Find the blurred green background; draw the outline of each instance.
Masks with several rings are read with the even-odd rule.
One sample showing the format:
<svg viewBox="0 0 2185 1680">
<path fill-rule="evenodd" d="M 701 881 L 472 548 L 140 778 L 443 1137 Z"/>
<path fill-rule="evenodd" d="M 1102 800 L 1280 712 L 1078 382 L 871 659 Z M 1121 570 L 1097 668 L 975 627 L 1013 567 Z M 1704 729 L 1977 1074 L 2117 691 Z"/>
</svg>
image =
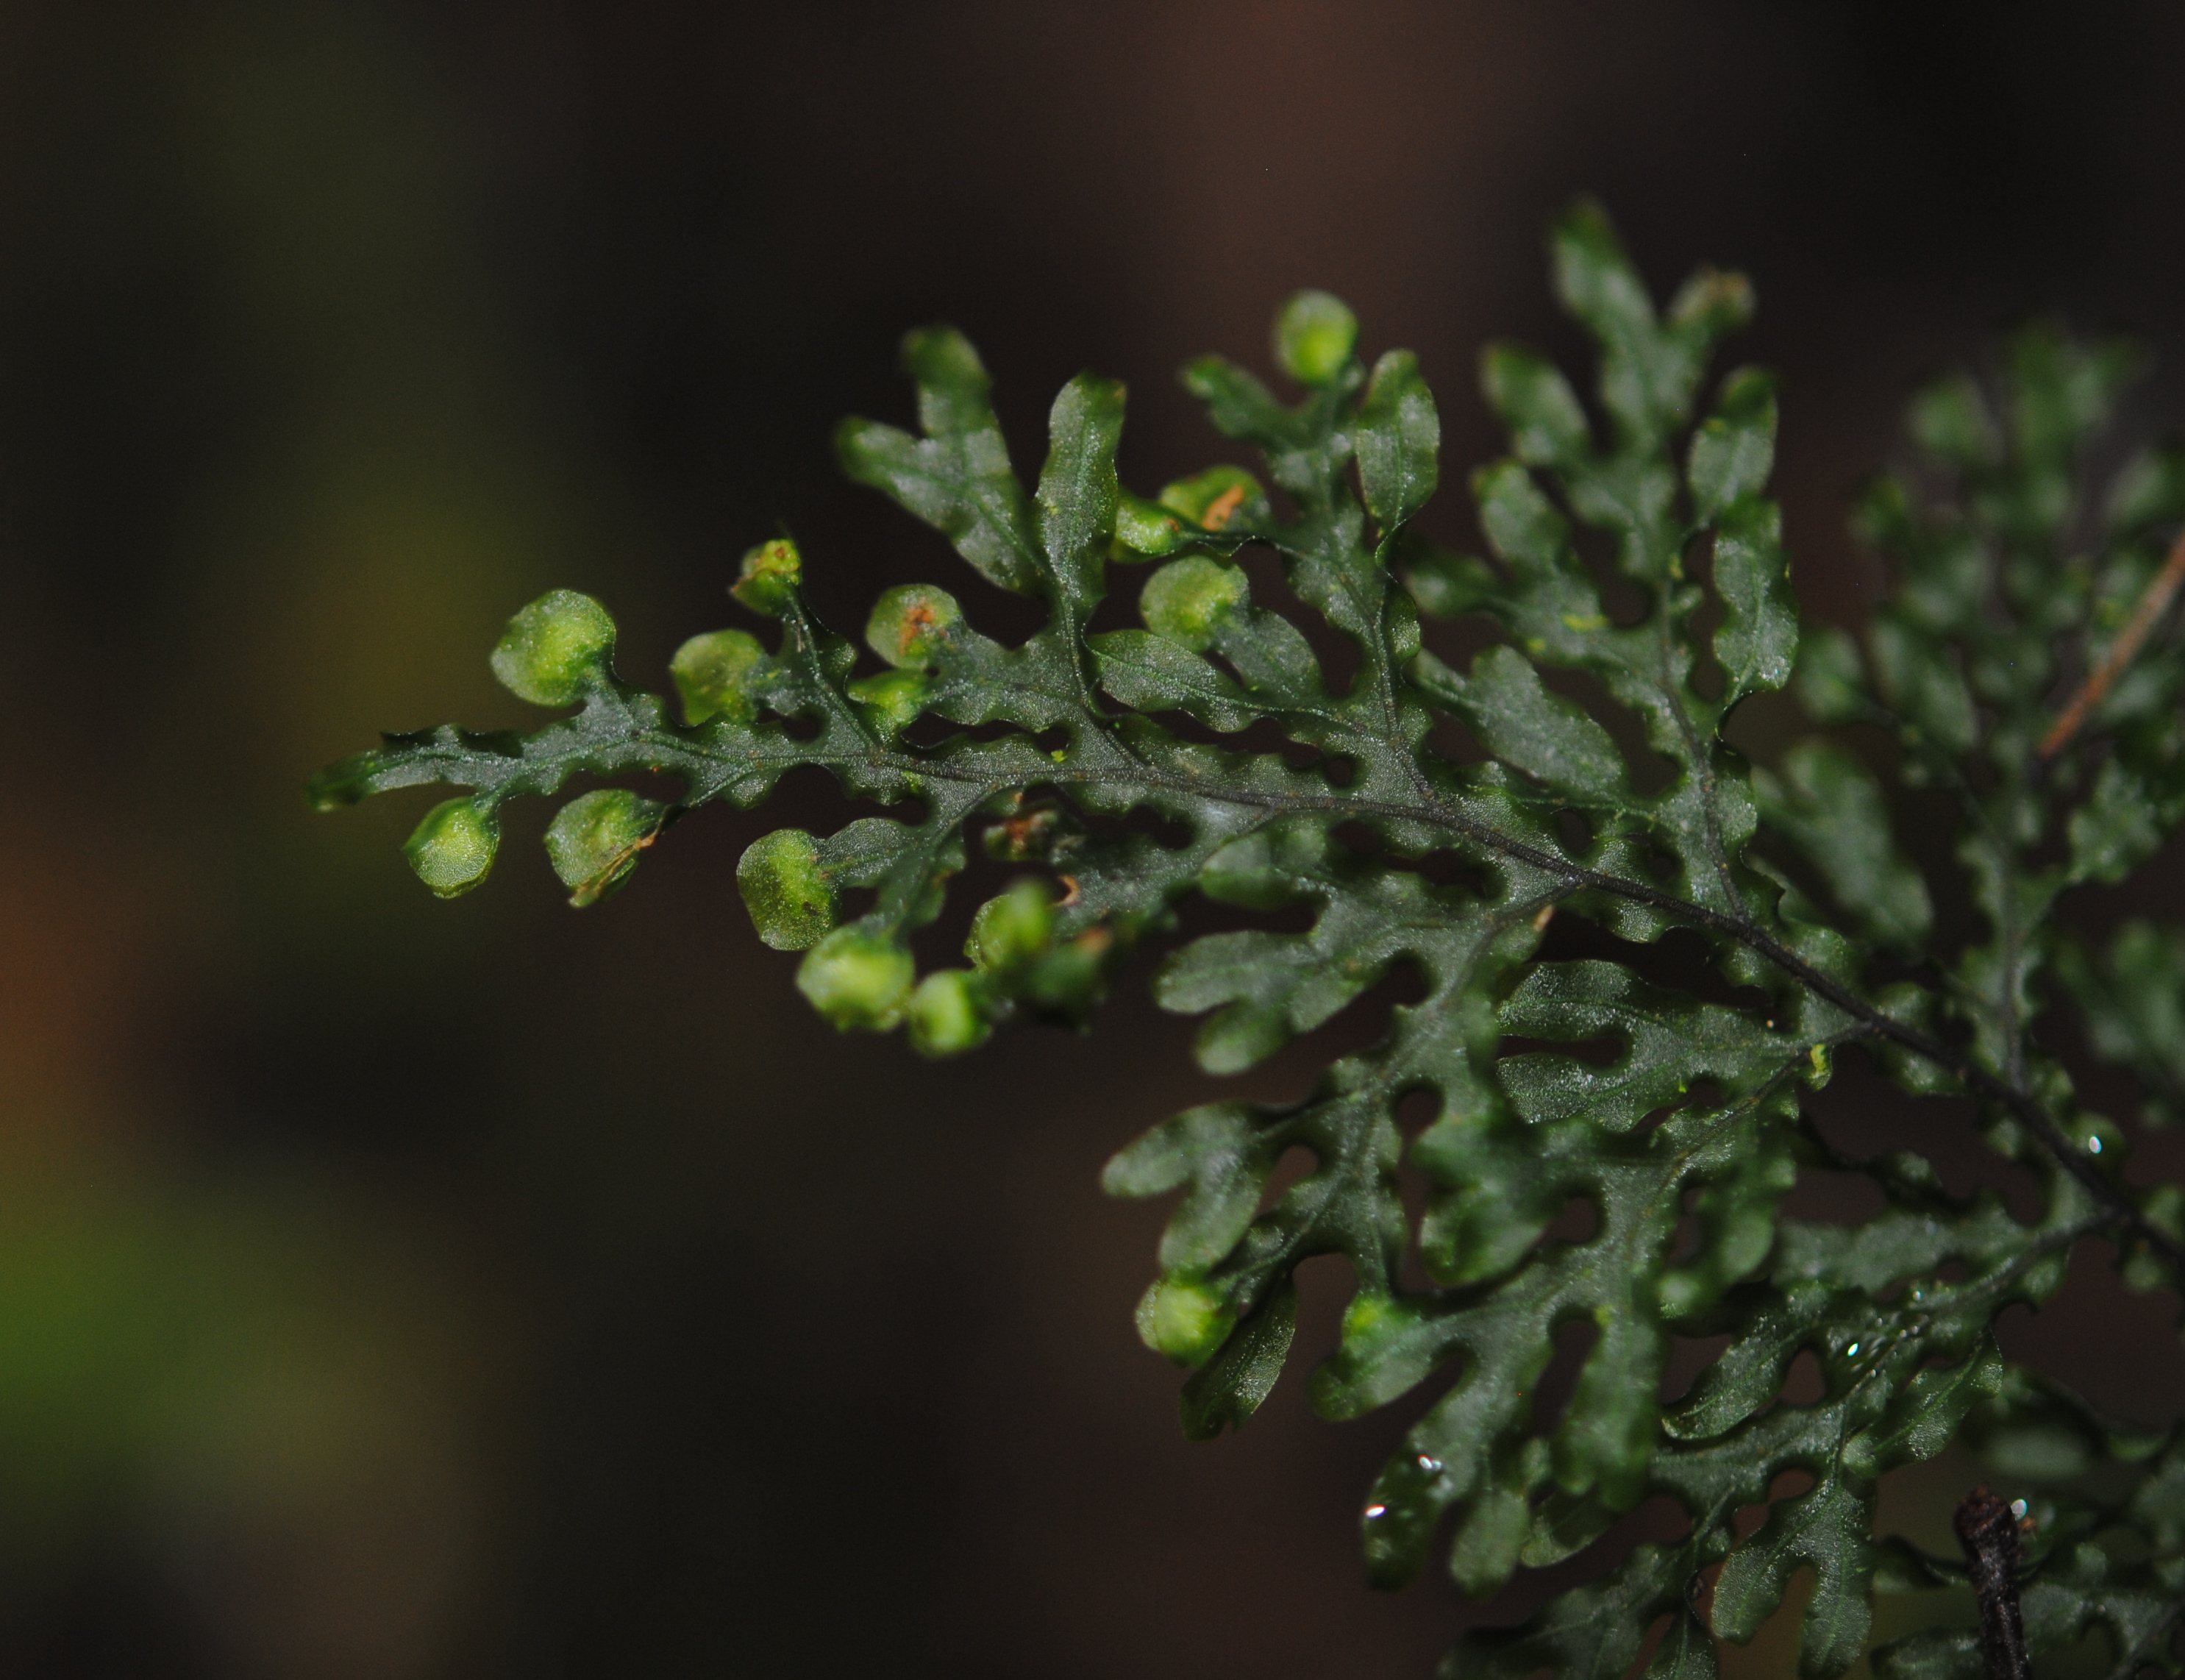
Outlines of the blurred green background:
<svg viewBox="0 0 2185 1680">
<path fill-rule="evenodd" d="M 1658 288 L 1704 257 L 1754 274 L 1763 313 L 1737 353 L 1784 372 L 1783 496 L 1808 608 L 1852 623 L 1879 578 L 1841 529 L 1846 492 L 1891 447 L 1904 390 L 2030 306 L 2134 328 L 2168 360 L 2139 402 L 2150 428 L 2185 417 L 2185 16 L 2173 5 L 1432 3 L 1404 0 L 751 6 L 592 0 L 13 0 L 0 7 L 0 647 L 7 696 L 0 904 L 0 1674 L 131 1677 L 1425 1675 L 1472 1608 L 1434 1579 L 1388 1600 L 1360 1584 L 1356 1501 L 1409 1414 L 1319 1425 L 1290 1379 L 1243 1437 L 1192 1448 L 1176 1430 L 1173 1376 L 1131 1329 L 1161 1211 L 1102 1201 L 1101 1160 L 1207 1084 L 1132 979 L 1092 1040 L 1029 1032 L 946 1067 L 821 1027 L 748 928 L 730 876 L 750 837 L 835 809 L 824 784 L 794 781 L 768 811 L 687 824 L 612 904 L 570 913 L 519 811 L 492 887 L 451 906 L 430 900 L 394 851 L 430 793 L 315 819 L 301 781 L 382 728 L 521 721 L 483 657 L 509 612 L 551 585 L 595 592 L 621 619 L 624 672 L 652 682 L 684 635 L 725 624 L 735 557 L 788 522 L 824 616 L 853 627 L 880 586 L 959 570 L 942 541 L 835 475 L 827 433 L 846 412 L 907 417 L 892 347 L 905 327 L 946 316 L 983 347 L 1020 462 L 1035 462 L 1048 394 L 1083 365 L 1132 382 L 1126 477 L 1154 486 L 1216 452 L 1171 370 L 1203 349 L 1259 361 L 1276 301 L 1317 283 L 1357 305 L 1371 349 L 1411 344 L 1442 393 L 1449 483 L 1497 445 L 1471 384 L 1478 343 L 1511 332 L 1578 354 L 1543 285 L 1544 221 L 1580 188 L 1603 194 Z M 2111 1404 L 2154 1420 L 2185 1396 L 2170 1302 L 2117 1296 L 2093 1257 L 2064 1306 L 2010 1332 Z M 1847 1075 L 1826 1112 L 1868 1147 L 1936 1135 Z M 2143 888 L 2083 912 L 2185 911 L 2174 848 Z M 1947 1461 L 1893 1508 L 1926 1535 L 1968 1473 Z M 1280 1095 L 1362 1021 L 1342 1021 L 1247 1082 Z M 1428 523 L 1470 543 L 1461 494 Z M 1785 1670 L 1771 1634 L 1736 1672 Z"/>
</svg>

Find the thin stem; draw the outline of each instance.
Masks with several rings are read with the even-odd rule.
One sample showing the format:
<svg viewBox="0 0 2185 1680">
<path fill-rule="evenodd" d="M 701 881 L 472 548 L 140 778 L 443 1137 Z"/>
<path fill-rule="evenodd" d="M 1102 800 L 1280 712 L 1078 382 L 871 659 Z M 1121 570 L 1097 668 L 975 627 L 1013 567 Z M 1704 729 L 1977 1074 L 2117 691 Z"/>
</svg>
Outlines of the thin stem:
<svg viewBox="0 0 2185 1680">
<path fill-rule="evenodd" d="M 2073 738 L 2130 664 L 2185 580 L 2185 532 L 2173 544 L 2165 565 L 2143 593 L 2132 615 L 2100 665 L 2091 673 L 2038 746 L 2038 758 L 2044 762 L 2053 760 Z"/>
<path fill-rule="evenodd" d="M 1980 1644 L 1991 1680 L 2031 1680 L 2031 1669 L 2017 1590 L 2017 1572 L 2021 1552 L 2019 1513 L 2008 1503 L 1983 1487 L 1975 1488 L 1954 1513 L 1954 1526 L 1969 1562 L 1981 1620 Z"/>
<path fill-rule="evenodd" d="M 1678 921 L 1738 942 L 1881 1038 L 1949 1072 L 1975 1095 L 1996 1104 L 2021 1123 L 2112 1217 L 2172 1266 L 2185 1270 L 2185 1245 L 2152 1222 L 2098 1171 L 2030 1092 L 1934 1036 L 1890 1016 L 1802 958 L 1746 916 L 1724 913 L 1643 882 L 1590 868 L 1503 832 L 1452 806 L 1422 775 L 1415 776 L 1422 803 L 1228 787 L 1154 768 L 1141 760 L 1127 768 L 1054 765 L 1036 779 L 1048 785 L 1103 785 L 1165 791 L 1193 798 L 1273 812 L 1306 811 L 1382 817 L 1439 828 L 1540 871 L 1568 892 L 1593 891 L 1644 904 Z M 855 753 L 785 753 L 785 763 L 891 772 L 914 788 L 919 780 L 970 784 L 995 793 L 1028 785 L 1023 781 L 875 743 Z M 629 763 L 614 764 L 589 741 L 571 755 L 590 769 L 648 768 L 679 773 L 683 763 L 749 763 L 699 746 L 685 732 L 634 731 L 617 745 L 634 751 Z M 476 787 L 489 785 L 464 774 L 451 762 L 437 779 Z M 511 763 L 495 783 L 538 764 Z"/>
<path fill-rule="evenodd" d="M 1228 804 L 1277 810 L 1307 809 L 1378 815 L 1440 827 L 1559 879 L 1571 890 L 1592 890 L 1645 904 L 1685 922 L 1736 940 L 1882 1038 L 1948 1070 L 1975 1095 L 2001 1106 L 2033 1133 L 2055 1160 L 2120 1221 L 2171 1263 L 2185 1267 L 2185 1245 L 2151 1222 L 2102 1175 L 2030 1092 L 1990 1071 L 1942 1040 L 1888 1015 L 1801 957 L 1751 921 L 1718 912 L 1646 883 L 1585 867 L 1501 833 L 1435 798 L 1431 805 L 1411 806 L 1389 801 L 1222 788 L 1156 770 L 1136 771 L 1126 778 L 1098 771 L 1073 776 L 1067 766 L 1058 766 L 1051 780 L 1058 783 L 1131 781 Z M 904 759 L 899 767 L 911 774 L 954 779 L 944 766 Z"/>
<path fill-rule="evenodd" d="M 2010 852 L 2006 849 L 1998 860 L 1997 916 L 2000 924 L 1998 932 L 2003 954 L 2003 971 L 1998 995 L 2003 1022 L 2007 1079 L 2015 1088 L 2022 1088 L 2025 1081 L 2025 1035 L 2018 1009 L 2024 946 L 2018 896 L 2013 889 Z"/>
</svg>

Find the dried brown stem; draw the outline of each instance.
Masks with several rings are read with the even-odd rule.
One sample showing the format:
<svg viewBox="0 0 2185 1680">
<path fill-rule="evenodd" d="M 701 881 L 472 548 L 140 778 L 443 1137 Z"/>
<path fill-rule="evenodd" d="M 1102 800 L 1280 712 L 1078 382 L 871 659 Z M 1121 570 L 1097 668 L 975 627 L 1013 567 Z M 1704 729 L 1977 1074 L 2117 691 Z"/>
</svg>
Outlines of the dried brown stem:
<svg viewBox="0 0 2185 1680">
<path fill-rule="evenodd" d="M 2021 1555 L 2021 1527 L 2017 1509 L 1981 1486 L 1975 1489 L 1957 1509 L 1953 1523 L 1969 1562 L 1981 1620 L 1980 1644 L 1991 1680 L 2030 1680 L 2031 1672 L 2017 1590 L 2017 1572 Z"/>
<path fill-rule="evenodd" d="M 2098 667 L 2089 675 L 2040 744 L 2037 752 L 2042 761 L 2053 759 L 2072 739 L 2130 664 L 2185 580 L 2185 533 L 2182 533 L 2171 548 L 2165 565 L 2142 595 L 2125 627 Z"/>
</svg>

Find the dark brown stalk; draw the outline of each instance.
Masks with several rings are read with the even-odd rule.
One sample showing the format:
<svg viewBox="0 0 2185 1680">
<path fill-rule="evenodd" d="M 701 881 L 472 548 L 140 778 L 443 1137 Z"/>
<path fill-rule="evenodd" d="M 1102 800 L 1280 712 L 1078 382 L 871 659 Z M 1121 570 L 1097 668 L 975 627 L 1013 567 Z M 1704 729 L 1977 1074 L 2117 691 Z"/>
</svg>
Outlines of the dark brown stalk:
<svg viewBox="0 0 2185 1680">
<path fill-rule="evenodd" d="M 1953 1524 L 1969 1561 L 1981 1619 L 1981 1644 L 1990 1680 L 2031 1680 L 2017 1589 L 2017 1573 L 2021 1556 L 2020 1518 L 2011 1504 L 1980 1486 L 1956 1509 Z"/>
</svg>

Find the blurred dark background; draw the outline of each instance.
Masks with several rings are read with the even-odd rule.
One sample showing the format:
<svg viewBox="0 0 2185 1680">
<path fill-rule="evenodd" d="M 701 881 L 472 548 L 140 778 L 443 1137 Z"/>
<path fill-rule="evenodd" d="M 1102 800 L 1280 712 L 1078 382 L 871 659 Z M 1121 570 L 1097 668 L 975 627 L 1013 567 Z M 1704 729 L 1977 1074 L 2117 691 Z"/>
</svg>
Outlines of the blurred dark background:
<svg viewBox="0 0 2185 1680">
<path fill-rule="evenodd" d="M 1423 1676 L 1472 1610 L 1434 1577 L 1393 1599 L 1363 1588 L 1354 1526 L 1361 1493 L 1411 1411 L 1337 1428 L 1311 1420 L 1294 1373 L 1243 1436 L 1192 1448 L 1175 1426 L 1175 1377 L 1132 1330 L 1162 1210 L 1104 1202 L 1094 1181 L 1106 1154 L 1207 1087 L 1133 977 L 1091 1040 L 1031 1032 L 946 1067 L 823 1028 L 750 930 L 730 878 L 741 845 L 779 822 L 829 820 L 824 786 L 680 828 L 621 899 L 571 914 L 519 814 L 489 890 L 435 904 L 394 853 L 430 795 L 313 818 L 302 780 L 383 727 L 519 722 L 483 658 L 509 612 L 555 585 L 596 592 L 620 617 L 625 672 L 653 681 L 683 636 L 734 619 L 721 591 L 742 548 L 790 523 L 825 616 L 854 627 L 878 586 L 962 571 L 940 540 L 836 476 L 827 436 L 844 412 L 908 418 L 893 345 L 905 327 L 945 316 L 983 347 L 1020 463 L 1037 463 L 1048 396 L 1087 365 L 1132 383 L 1126 479 L 1150 488 L 1216 453 L 1172 369 L 1208 348 L 1259 362 L 1278 299 L 1316 283 L 1358 307 L 1369 349 L 1411 344 L 1441 392 L 1448 484 L 1497 446 L 1472 384 L 1479 341 L 1509 332 L 1576 356 L 1544 287 L 1543 227 L 1575 191 L 1601 193 L 1658 290 L 1704 258 L 1754 275 L 1763 310 L 1735 353 L 1783 372 L 1782 491 L 1808 608 L 1853 623 L 1879 578 L 1842 529 L 1846 493 L 1890 449 L 1907 386 L 2032 307 L 2137 330 L 2165 360 L 2139 401 L 2149 429 L 2185 417 L 2185 16 L 2173 5 L 1230 3 L 736 5 L 17 0 L 0 7 L 0 648 L 8 696 L 0 887 L 0 1674 L 243 1677 L 661 1675 Z M 2165 1420 L 2185 1391 L 2168 1300 L 2126 1300 L 2093 1253 L 2066 1304 L 2012 1331 L 2126 1413 Z M 1825 1099 L 1848 1135 L 1908 1140 L 1852 1072 Z M 1899 1504 L 1916 1526 L 1963 1487 L 1947 1463 Z M 2173 849 L 2138 904 L 2185 910 Z M 1311 1045 L 1260 1070 L 1255 1089 L 1296 1090 Z M 1772 1632 L 1734 1671 L 1783 1672 L 1789 1651 Z M 1429 521 L 1450 541 L 1473 540 L 1456 492 Z"/>
</svg>

